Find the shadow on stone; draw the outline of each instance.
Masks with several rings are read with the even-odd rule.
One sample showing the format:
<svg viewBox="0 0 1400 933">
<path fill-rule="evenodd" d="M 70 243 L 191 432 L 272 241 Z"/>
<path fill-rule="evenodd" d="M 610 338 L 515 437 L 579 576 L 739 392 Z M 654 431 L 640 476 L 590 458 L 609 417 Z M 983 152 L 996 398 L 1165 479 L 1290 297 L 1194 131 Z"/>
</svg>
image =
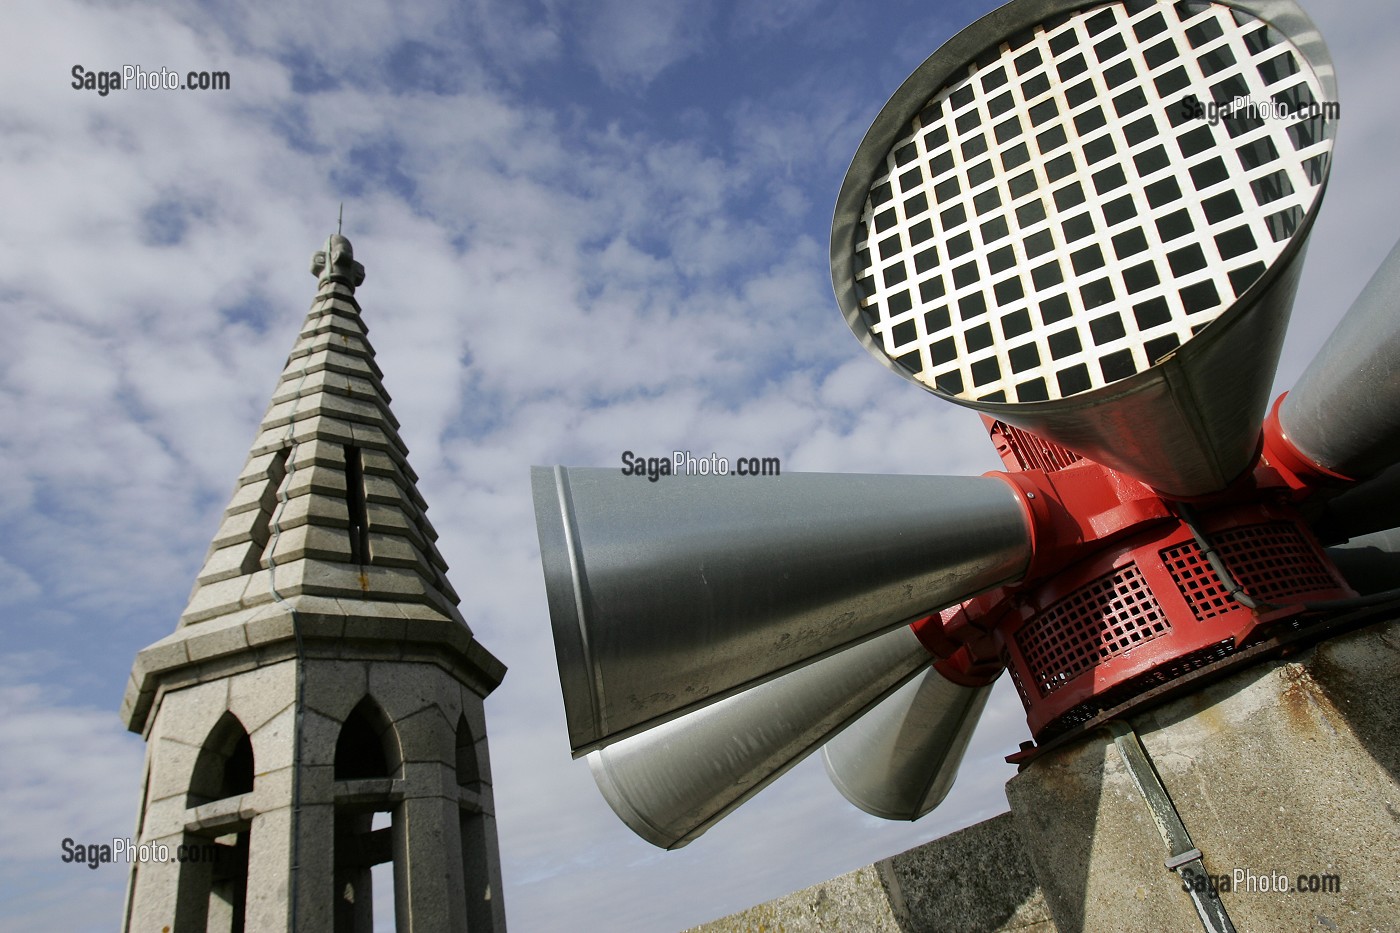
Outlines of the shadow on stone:
<svg viewBox="0 0 1400 933">
<path fill-rule="evenodd" d="M 1005 813 L 979 824 L 876 863 L 876 869 L 883 884 L 900 930 L 910 933 L 945 930 L 984 933 L 1015 930 L 1054 933 L 1050 915 L 1010 813 Z"/>
</svg>

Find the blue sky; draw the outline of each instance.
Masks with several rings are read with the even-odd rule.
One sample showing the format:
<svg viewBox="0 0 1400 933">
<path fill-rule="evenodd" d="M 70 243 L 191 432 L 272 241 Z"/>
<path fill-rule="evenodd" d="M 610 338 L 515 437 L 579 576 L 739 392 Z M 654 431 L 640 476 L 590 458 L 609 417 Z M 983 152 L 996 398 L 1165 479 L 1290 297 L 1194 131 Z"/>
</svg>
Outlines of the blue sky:
<svg viewBox="0 0 1400 933">
<path fill-rule="evenodd" d="M 135 652 L 172 630 L 314 288 L 307 263 L 345 201 L 345 228 L 368 272 L 359 297 L 466 619 L 511 672 L 487 705 L 509 918 L 515 929 L 675 930 L 830 877 L 1004 810 L 1005 756 L 1026 736 L 1019 702 L 999 686 L 951 798 L 919 824 L 886 824 L 849 807 L 810 760 L 684 850 L 665 854 L 634 837 L 607 809 L 583 762 L 569 759 L 529 500 L 529 464 L 615 465 L 622 450 L 781 456 L 785 470 L 975 474 L 999 466 L 973 414 L 941 403 L 877 365 L 853 340 L 832 300 L 826 257 L 831 209 L 850 155 L 879 107 L 916 64 L 993 3 L 620 3 L 307 4 L 235 12 L 220 4 L 9 2 L 0 36 L 0 558 L 0 801 L 0 915 L 17 928 L 110 929 L 119 917 L 125 872 L 61 864 L 58 841 L 131 834 L 143 747 L 115 715 Z M 1396 7 L 1381 0 L 1308 2 L 1337 62 L 1343 107 L 1331 184 L 1313 238 L 1278 385 L 1286 389 L 1398 235 Z M 230 91 L 94 93 L 70 88 L 72 66 L 228 70 Z"/>
</svg>

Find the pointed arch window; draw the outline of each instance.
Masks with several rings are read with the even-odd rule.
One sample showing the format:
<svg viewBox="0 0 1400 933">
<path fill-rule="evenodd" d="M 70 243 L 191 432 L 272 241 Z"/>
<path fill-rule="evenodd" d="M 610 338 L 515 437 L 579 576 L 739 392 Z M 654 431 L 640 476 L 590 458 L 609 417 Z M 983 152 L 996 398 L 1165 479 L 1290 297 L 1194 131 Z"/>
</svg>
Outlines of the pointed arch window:
<svg viewBox="0 0 1400 933">
<path fill-rule="evenodd" d="M 337 802 L 335 810 L 333 930 L 337 933 L 366 933 L 373 928 L 375 889 L 372 868 L 392 862 L 391 876 L 395 880 L 379 894 L 389 893 L 392 904 L 395 890 L 407 890 L 407 864 L 402 854 L 404 829 L 398 805 L 388 790 L 370 785 L 343 787 L 346 797 Z M 402 753 L 396 728 L 377 702 L 370 696 L 363 697 L 344 720 L 336 743 L 333 778 L 338 782 L 376 781 L 400 776 Z"/>
<path fill-rule="evenodd" d="M 201 857 L 182 863 L 175 917 L 175 928 L 200 933 L 243 933 L 246 909 L 251 828 L 240 817 L 217 831 L 186 832 L 182 841 L 187 851 L 202 853 Z M 239 718 L 227 710 L 214 725 L 197 756 L 188 787 L 186 807 L 194 807 L 254 792 L 255 760 L 252 740 Z"/>
<path fill-rule="evenodd" d="M 231 712 L 225 712 L 212 729 L 200 751 L 192 773 L 186 806 L 198 806 L 208 802 L 252 792 L 255 772 L 253 749 L 250 737 L 239 719 Z"/>
<path fill-rule="evenodd" d="M 371 697 L 365 696 L 353 709 L 343 724 L 337 741 L 334 764 L 334 777 L 336 781 L 395 777 L 398 771 L 401 759 L 397 735 L 390 720 L 379 705 Z"/>
</svg>

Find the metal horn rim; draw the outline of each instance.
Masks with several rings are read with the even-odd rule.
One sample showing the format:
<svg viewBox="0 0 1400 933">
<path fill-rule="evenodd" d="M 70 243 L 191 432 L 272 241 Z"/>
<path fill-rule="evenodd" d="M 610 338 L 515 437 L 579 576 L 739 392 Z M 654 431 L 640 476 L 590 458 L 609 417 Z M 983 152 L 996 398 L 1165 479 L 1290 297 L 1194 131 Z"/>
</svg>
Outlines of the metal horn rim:
<svg viewBox="0 0 1400 933">
<path fill-rule="evenodd" d="M 1143 481 L 1171 497 L 1194 497 L 1222 489 L 1251 467 L 1306 243 L 1326 193 L 1330 157 L 1298 223 L 1261 273 L 1240 295 L 1227 299 L 1209 323 L 1167 355 L 1123 379 L 1064 398 L 1023 402 L 982 401 L 948 394 L 898 365 L 865 320 L 855 282 L 856 236 L 872 181 L 885 170 L 887 154 L 931 96 L 965 73 L 969 65 L 1005 39 L 1059 15 L 1121 3 L 1087 3 L 1082 0 L 1013 0 L 957 33 L 920 65 L 883 106 L 861 143 L 844 178 L 833 218 L 830 251 L 832 282 L 843 317 L 861 345 L 891 371 L 939 398 L 1027 429 Z M 1319 32 L 1294 0 L 1212 0 L 1215 6 L 1238 9 L 1281 35 L 1305 64 L 1324 99 L 1336 100 L 1335 70 Z M 1165 416 L 1164 427 L 1140 448 L 1119 453 L 1111 436 L 1122 432 L 1111 417 L 1090 417 L 1115 406 L 1131 421 Z M 1246 375 L 1210 365 L 1241 351 L 1253 349 L 1261 365 Z M 1243 321 L 1257 322 L 1258 335 L 1240 336 Z M 1335 141 L 1335 121 L 1326 130 L 1327 139 Z"/>
<path fill-rule="evenodd" d="M 594 779 L 607 802 L 629 828 L 649 843 L 665 849 L 680 848 L 695 839 L 911 681 L 932 662 L 926 650 L 909 628 L 902 627 L 754 688 L 661 725 L 648 732 L 592 752 L 587 756 Z"/>
<path fill-rule="evenodd" d="M 989 700 L 993 684 L 975 688 L 964 688 L 956 702 L 938 712 L 953 715 L 953 732 L 946 745 L 926 747 L 917 751 L 927 752 L 931 747 L 936 753 L 936 766 L 930 769 L 916 796 L 911 796 L 912 806 L 908 809 L 891 809 L 873 802 L 868 795 L 845 779 L 833 758 L 833 746 L 845 740 L 862 728 L 860 723 L 853 724 L 849 731 L 837 736 L 823 748 L 823 763 L 829 779 L 847 801 L 868 814 L 890 821 L 916 821 L 938 807 L 952 789 L 964 755 Z M 936 677 L 943 687 L 958 687 L 931 668 L 925 671 L 914 687 L 914 681 L 907 682 L 900 690 L 906 691 L 915 688 L 908 700 L 903 700 L 894 692 L 881 703 L 899 704 L 905 713 L 911 712 L 922 688 Z M 868 713 L 872 718 L 880 715 L 878 704 Z"/>
<path fill-rule="evenodd" d="M 888 369 L 939 398 L 961 406 L 1000 417 L 1004 413 L 1067 409 L 1061 401 L 1016 403 L 974 402 L 941 392 L 902 369 L 878 345 L 862 320 L 860 303 L 854 293 L 854 236 L 870 187 L 892 144 L 901 136 L 909 120 L 927 103 L 928 99 L 987 48 L 1024 29 L 1034 27 L 1054 15 L 1107 4 L 1082 0 L 1012 0 L 961 30 L 941 46 L 906 79 L 883 106 L 863 138 L 844 177 L 834 209 L 830 245 L 830 269 L 835 296 L 846 323 L 861 345 Z M 1223 6 L 1237 7 L 1276 29 L 1304 55 L 1329 100 L 1337 99 L 1335 67 L 1315 25 L 1294 0 L 1209 0 Z M 1204 344 L 1211 331 L 1223 331 L 1227 322 L 1252 305 L 1303 248 L 1325 194 L 1330 171 L 1324 177 L 1309 208 L 1284 249 L 1254 283 L 1197 336 L 1178 349 L 1178 354 L 1195 344 Z M 1094 405 L 1139 390 L 1161 363 L 1116 383 L 1075 395 L 1074 400 L 1091 400 Z"/>
<path fill-rule="evenodd" d="M 583 598 L 588 588 L 578 552 L 573 507 L 564 467 L 531 467 L 532 494 L 557 665 L 567 715 L 584 703 L 596 723 L 604 720 L 603 685 L 593 657 L 584 623 Z M 574 752 L 574 759 L 587 752 L 583 750 Z M 569 722 L 569 732 L 574 733 L 574 722 Z"/>
</svg>

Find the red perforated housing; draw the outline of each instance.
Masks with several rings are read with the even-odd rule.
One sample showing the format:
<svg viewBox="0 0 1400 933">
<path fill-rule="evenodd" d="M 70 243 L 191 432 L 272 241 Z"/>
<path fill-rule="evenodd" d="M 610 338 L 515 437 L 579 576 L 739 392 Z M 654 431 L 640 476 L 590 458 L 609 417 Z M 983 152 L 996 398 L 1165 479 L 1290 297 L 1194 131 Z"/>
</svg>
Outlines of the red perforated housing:
<svg viewBox="0 0 1400 933">
<path fill-rule="evenodd" d="M 1306 603 L 1353 596 L 1294 507 L 1300 485 L 1293 477 L 1282 483 L 1267 464 L 1213 502 L 1194 502 L 1190 509 L 1164 499 L 1146 486 L 1021 429 L 987 419 L 989 432 L 1009 472 L 998 474 L 1018 491 L 1032 524 L 1035 549 L 1030 571 L 1021 582 L 980 596 L 914 625 L 928 649 L 943 659 L 938 669 L 959 682 L 988 682 L 1006 666 L 1026 708 L 1031 732 L 1040 742 L 1059 735 L 1105 710 L 1261 640 L 1277 624 L 1295 618 Z M 1202 540 L 1214 553 L 1223 577 L 1201 544 Z"/>
</svg>

